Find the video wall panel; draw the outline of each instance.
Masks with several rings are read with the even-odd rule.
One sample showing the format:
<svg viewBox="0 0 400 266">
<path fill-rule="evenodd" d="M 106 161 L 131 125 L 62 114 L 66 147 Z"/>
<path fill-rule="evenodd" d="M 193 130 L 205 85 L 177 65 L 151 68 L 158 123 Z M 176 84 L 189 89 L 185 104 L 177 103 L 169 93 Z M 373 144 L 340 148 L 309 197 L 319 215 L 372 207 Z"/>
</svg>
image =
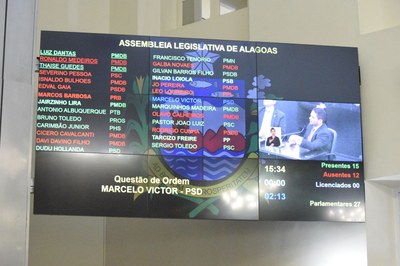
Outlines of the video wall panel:
<svg viewBox="0 0 400 266">
<path fill-rule="evenodd" d="M 104 216 L 203 219 L 325 221 L 363 222 L 365 218 L 364 207 L 364 187 L 358 59 L 356 48 L 218 40 L 59 32 L 43 31 L 41 37 L 36 128 L 36 146 L 34 209 L 35 214 L 89 215 Z"/>
</svg>

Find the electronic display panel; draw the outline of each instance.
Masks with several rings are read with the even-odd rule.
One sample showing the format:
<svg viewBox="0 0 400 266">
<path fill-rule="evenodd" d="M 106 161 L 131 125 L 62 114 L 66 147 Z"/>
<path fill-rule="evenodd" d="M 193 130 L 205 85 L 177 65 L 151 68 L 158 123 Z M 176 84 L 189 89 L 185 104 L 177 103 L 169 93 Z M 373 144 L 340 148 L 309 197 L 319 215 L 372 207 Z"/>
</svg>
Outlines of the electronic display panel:
<svg viewBox="0 0 400 266">
<path fill-rule="evenodd" d="M 328 221 L 361 222 L 365 220 L 358 61 L 356 48 L 233 41 L 43 31 L 41 37 L 36 128 L 36 146 L 34 208 L 36 214 L 88 215 L 101 216 L 203 219 Z"/>
</svg>

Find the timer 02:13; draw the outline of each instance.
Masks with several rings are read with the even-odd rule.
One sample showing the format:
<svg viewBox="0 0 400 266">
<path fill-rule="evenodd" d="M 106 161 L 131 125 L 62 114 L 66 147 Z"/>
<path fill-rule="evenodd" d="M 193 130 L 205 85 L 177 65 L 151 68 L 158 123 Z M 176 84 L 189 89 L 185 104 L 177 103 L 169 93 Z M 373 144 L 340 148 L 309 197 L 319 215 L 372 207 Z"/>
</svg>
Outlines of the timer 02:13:
<svg viewBox="0 0 400 266">
<path fill-rule="evenodd" d="M 265 199 L 268 200 L 286 200 L 286 194 L 284 193 L 265 193 Z"/>
</svg>

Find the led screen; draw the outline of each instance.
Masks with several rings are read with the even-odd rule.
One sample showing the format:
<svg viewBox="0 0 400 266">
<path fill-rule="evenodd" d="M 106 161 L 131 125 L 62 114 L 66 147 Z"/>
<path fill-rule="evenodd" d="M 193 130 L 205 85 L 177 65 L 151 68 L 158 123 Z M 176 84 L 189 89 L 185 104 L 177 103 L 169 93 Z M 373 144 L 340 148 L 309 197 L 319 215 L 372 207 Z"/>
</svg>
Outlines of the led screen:
<svg viewBox="0 0 400 266">
<path fill-rule="evenodd" d="M 331 221 L 361 222 L 365 220 L 360 100 L 357 48 L 235 41 L 56 32 L 44 31 L 41 36 L 36 125 L 36 144 L 34 210 L 35 214 L 48 214 L 200 219 Z"/>
</svg>

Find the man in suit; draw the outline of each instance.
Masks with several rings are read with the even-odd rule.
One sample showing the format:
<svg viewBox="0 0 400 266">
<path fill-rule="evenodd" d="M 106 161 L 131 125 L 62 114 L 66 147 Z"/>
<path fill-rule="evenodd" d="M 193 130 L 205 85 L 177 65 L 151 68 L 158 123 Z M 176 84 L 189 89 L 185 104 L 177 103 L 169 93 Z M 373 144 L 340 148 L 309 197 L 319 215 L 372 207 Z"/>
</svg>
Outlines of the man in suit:
<svg viewBox="0 0 400 266">
<path fill-rule="evenodd" d="M 282 135 L 286 129 L 286 120 L 285 113 L 275 108 L 276 100 L 265 99 L 259 102 L 262 102 L 262 106 L 259 110 L 258 120 L 259 122 L 259 134 L 260 138 L 265 139 L 270 135 L 270 130 L 273 126 L 275 128 L 279 128 Z"/>
<path fill-rule="evenodd" d="M 326 124 L 326 113 L 325 109 L 316 107 L 311 112 L 309 118 L 309 123 L 305 130 L 303 134 L 299 135 L 294 135 L 290 136 L 289 141 L 290 144 L 295 144 L 312 151 L 325 152 L 329 153 L 331 149 L 332 142 L 333 136 Z"/>
</svg>

